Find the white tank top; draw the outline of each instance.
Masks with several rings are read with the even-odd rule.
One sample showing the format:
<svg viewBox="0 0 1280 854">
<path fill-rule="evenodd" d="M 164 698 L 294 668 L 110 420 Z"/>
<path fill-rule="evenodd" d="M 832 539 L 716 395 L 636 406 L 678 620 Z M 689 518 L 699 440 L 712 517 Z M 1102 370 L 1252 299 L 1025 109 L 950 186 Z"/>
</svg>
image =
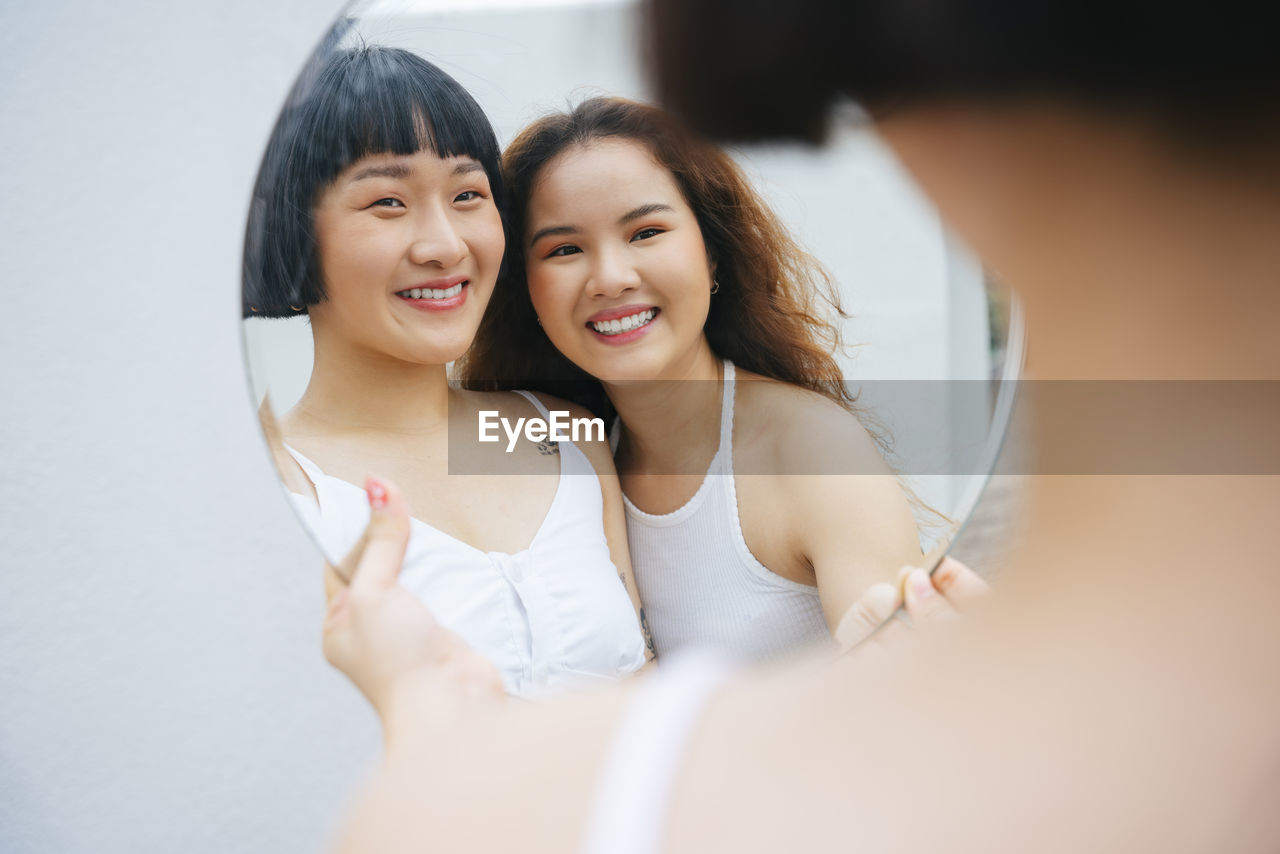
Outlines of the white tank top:
<svg viewBox="0 0 1280 854">
<path fill-rule="evenodd" d="M 644 643 L 634 608 L 611 559 L 603 528 L 603 502 L 599 482 L 591 463 L 572 442 L 560 442 L 560 478 L 551 506 L 529 547 L 517 553 L 484 552 L 413 518 L 411 536 L 399 582 L 423 601 L 440 623 L 460 635 L 473 649 L 496 663 L 508 694 L 529 697 L 627 675 L 644 665 Z M 364 489 L 328 474 L 293 448 L 286 447 L 314 485 L 317 499 L 290 493 L 298 513 L 329 556 L 344 556 L 360 538 L 370 516 Z M 519 391 L 547 418 L 547 410 L 529 393 Z"/>
<path fill-rule="evenodd" d="M 740 524 L 733 470 L 734 365 L 725 360 L 719 447 L 698 490 L 681 508 L 661 516 L 642 511 L 624 496 L 632 565 L 654 646 L 659 658 L 690 648 L 708 648 L 739 661 L 758 662 L 809 644 L 831 641 L 816 588 L 783 578 L 762 565 L 747 548 Z"/>
</svg>

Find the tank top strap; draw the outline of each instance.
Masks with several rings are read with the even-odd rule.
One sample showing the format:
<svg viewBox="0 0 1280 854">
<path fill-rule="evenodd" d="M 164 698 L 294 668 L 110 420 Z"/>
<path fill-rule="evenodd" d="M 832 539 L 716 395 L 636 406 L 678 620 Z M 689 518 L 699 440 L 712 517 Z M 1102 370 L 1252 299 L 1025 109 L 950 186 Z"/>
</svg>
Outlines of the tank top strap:
<svg viewBox="0 0 1280 854">
<path fill-rule="evenodd" d="M 516 389 L 514 392 L 529 401 L 537 410 L 543 418 L 551 418 L 547 409 L 534 394 L 526 390 Z"/>
<path fill-rule="evenodd" d="M 722 464 L 727 473 L 732 473 L 732 437 L 734 417 L 735 383 L 735 369 L 733 363 L 726 359 L 723 364 L 722 402 L 721 409 L 719 447 L 717 453 L 722 459 Z"/>
<path fill-rule="evenodd" d="M 655 674 L 639 681 L 615 725 L 598 772 L 578 846 L 578 854 L 658 854 L 665 836 L 677 777 L 686 759 L 690 741 L 708 703 L 734 672 L 731 663 L 713 653 L 696 651 L 676 655 Z"/>
<path fill-rule="evenodd" d="M 318 482 L 325 476 L 322 470 L 313 462 L 287 443 L 282 443 L 285 449 L 298 464 L 311 482 L 313 486 L 318 487 Z"/>
</svg>

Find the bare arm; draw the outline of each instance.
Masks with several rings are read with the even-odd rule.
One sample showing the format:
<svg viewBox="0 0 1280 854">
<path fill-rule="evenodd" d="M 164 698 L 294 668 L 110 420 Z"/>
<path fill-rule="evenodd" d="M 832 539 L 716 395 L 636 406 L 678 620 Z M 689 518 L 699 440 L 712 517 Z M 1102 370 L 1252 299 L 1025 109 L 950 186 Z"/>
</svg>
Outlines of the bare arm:
<svg viewBox="0 0 1280 854">
<path fill-rule="evenodd" d="M 672 854 L 713 850 L 756 851 L 997 852 L 1267 851 L 1274 823 L 1274 722 L 1280 695 L 1258 652 L 1275 642 L 1263 596 L 1244 600 L 1229 588 L 1179 583 L 1171 590 L 1136 582 L 1106 565 L 1090 576 L 1107 584 L 1071 585 L 1087 567 L 1059 559 L 1044 567 L 1039 585 L 1011 585 L 982 617 L 945 624 L 925 643 L 896 647 L 880 656 L 844 657 L 828 667 L 779 670 L 740 677 L 713 699 L 697 729 L 675 787 L 665 849 Z M 374 702 L 386 726 L 387 761 L 349 819 L 340 851 L 573 852 L 591 800 L 596 773 L 631 683 L 592 694 L 532 704 L 502 704 L 480 692 L 461 691 L 449 670 L 448 646 L 426 636 L 421 613 L 398 623 L 424 643 L 407 643 L 387 619 L 338 620 L 332 611 L 326 626 L 326 652 Z M 384 525 L 357 568 L 347 606 L 352 615 L 376 615 L 397 602 L 422 605 L 395 592 L 399 558 Z M 1203 562 L 1192 557 L 1161 562 L 1163 579 L 1194 577 Z M 1246 611 L 1245 631 L 1221 632 L 1221 622 L 1204 617 Z M 389 672 L 384 651 L 399 656 Z"/>
<path fill-rule="evenodd" d="M 883 460 L 873 440 L 850 415 L 824 402 L 803 408 L 790 419 L 779 446 L 780 508 L 784 508 L 794 550 L 812 567 L 828 627 L 833 633 L 844 616 L 874 583 L 893 583 L 903 566 L 918 566 L 922 563 L 917 526 L 908 501 L 896 478 Z M 817 470 L 834 472 L 830 474 L 795 473 Z"/>
</svg>

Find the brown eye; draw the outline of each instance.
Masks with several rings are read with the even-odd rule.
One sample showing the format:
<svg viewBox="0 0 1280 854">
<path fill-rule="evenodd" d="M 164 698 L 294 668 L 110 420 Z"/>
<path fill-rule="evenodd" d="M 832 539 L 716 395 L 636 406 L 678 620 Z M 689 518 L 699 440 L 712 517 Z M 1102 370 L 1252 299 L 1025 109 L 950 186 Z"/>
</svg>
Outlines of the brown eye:
<svg viewBox="0 0 1280 854">
<path fill-rule="evenodd" d="M 649 227 L 640 230 L 632 237 L 632 241 L 648 239 L 663 233 L 663 230 L 655 227 Z"/>
<path fill-rule="evenodd" d="M 404 208 L 404 203 L 397 199 L 388 197 L 386 198 L 379 199 L 369 206 L 372 207 L 384 207 L 393 208 L 397 207 Z"/>
</svg>

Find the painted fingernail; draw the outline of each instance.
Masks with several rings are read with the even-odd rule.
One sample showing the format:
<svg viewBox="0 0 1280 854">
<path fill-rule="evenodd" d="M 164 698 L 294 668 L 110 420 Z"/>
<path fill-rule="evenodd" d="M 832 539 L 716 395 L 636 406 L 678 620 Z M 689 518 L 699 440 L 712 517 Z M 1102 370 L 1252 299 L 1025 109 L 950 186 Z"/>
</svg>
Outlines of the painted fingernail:
<svg viewBox="0 0 1280 854">
<path fill-rule="evenodd" d="M 923 599 L 934 594 L 935 590 L 931 579 L 928 573 L 922 569 L 916 569 L 911 572 L 910 581 L 912 591 L 917 599 Z"/>
<path fill-rule="evenodd" d="M 380 510 L 386 507 L 388 500 L 388 494 L 385 485 L 374 477 L 367 477 L 365 487 L 370 507 L 375 510 Z"/>
</svg>

